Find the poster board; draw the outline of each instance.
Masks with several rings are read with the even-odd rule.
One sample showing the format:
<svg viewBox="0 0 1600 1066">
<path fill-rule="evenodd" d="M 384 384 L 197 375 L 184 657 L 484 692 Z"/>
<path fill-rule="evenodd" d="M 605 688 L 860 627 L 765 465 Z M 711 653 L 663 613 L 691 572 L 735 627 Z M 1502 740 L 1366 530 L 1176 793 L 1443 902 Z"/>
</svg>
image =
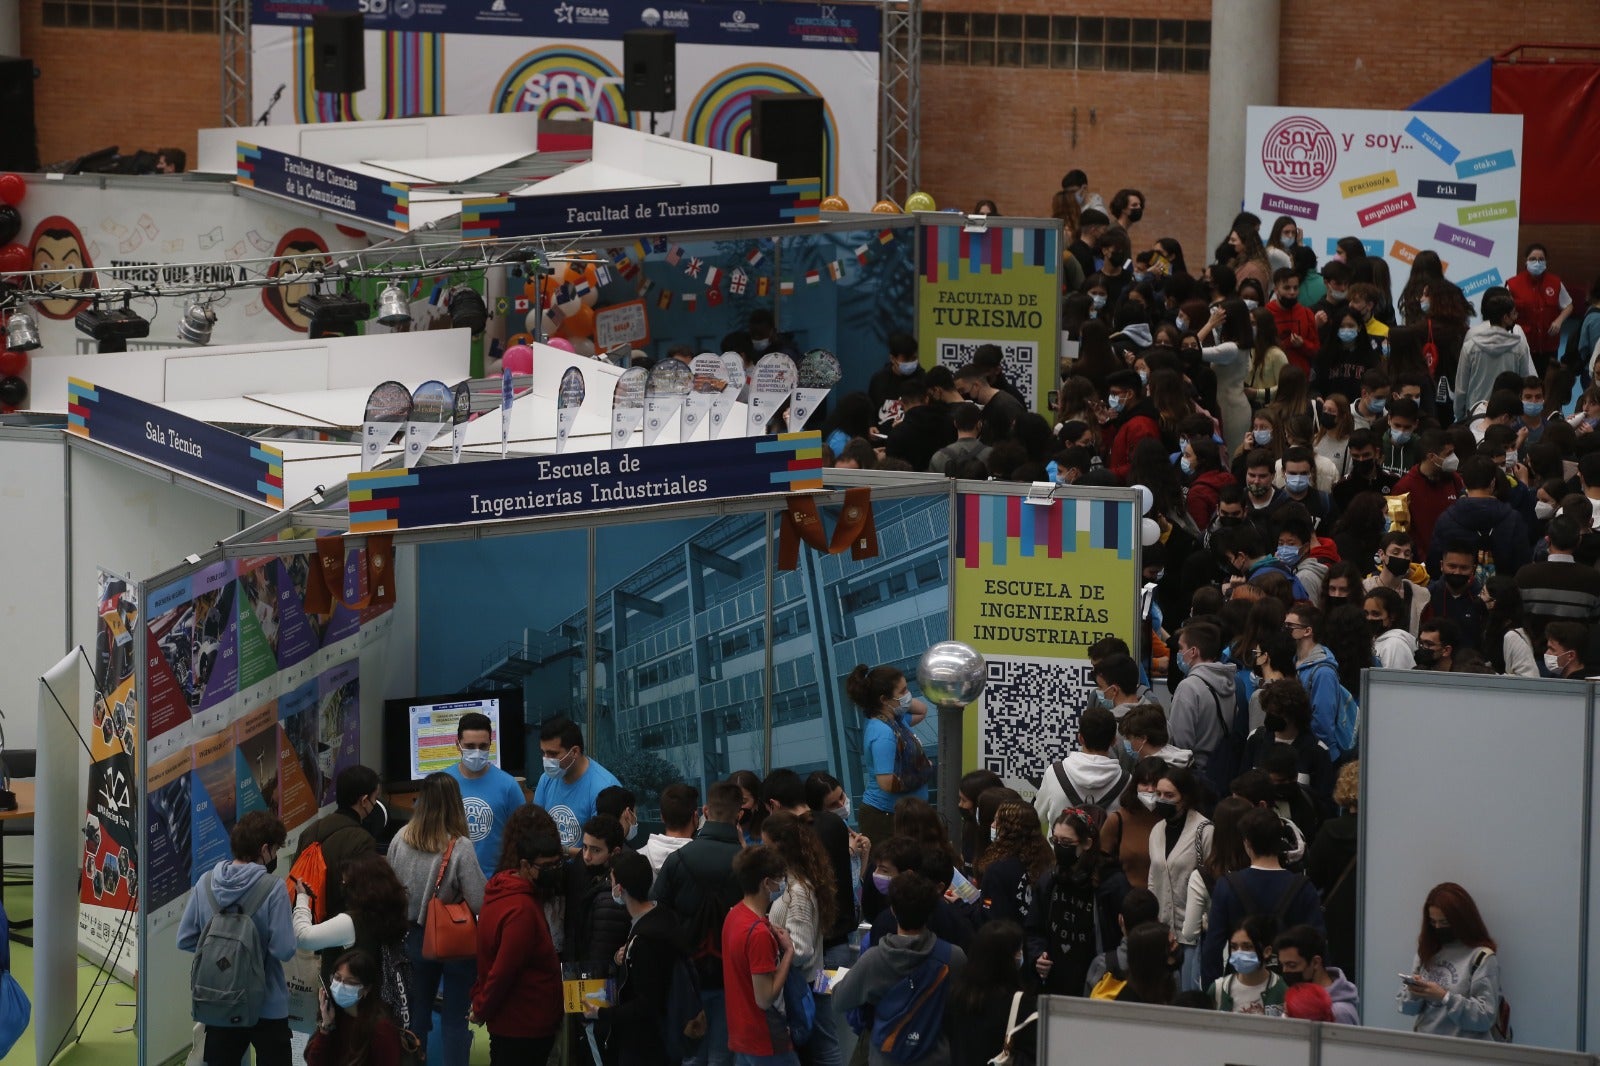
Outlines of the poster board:
<svg viewBox="0 0 1600 1066">
<path fill-rule="evenodd" d="M 1011 787 L 1030 797 L 1049 763 L 1069 751 L 1076 734 L 1076 717 L 1093 689 L 1087 648 L 1105 636 L 1119 636 L 1138 647 L 1138 618 L 1135 607 L 1139 574 L 1138 495 L 1128 490 L 1107 490 L 1090 497 L 1082 488 L 1073 497 L 1034 505 L 1021 496 L 961 491 L 957 496 L 953 569 L 954 603 L 952 638 L 977 648 L 988 664 L 988 680 L 976 715 L 968 715 L 967 768 L 992 769 Z"/>
<path fill-rule="evenodd" d="M 1418 250 L 1435 249 L 1446 266 L 1445 274 L 1471 299 L 1512 277 L 1518 270 L 1523 118 L 1519 115 L 1275 107 L 1249 107 L 1245 151 L 1245 209 L 1261 215 L 1264 228 L 1280 214 L 1295 218 L 1320 261 L 1332 257 L 1340 237 L 1360 237 L 1370 255 L 1388 259 L 1397 297 Z"/>
<path fill-rule="evenodd" d="M 921 216 L 917 270 L 918 343 L 923 366 L 945 365 L 954 371 L 970 362 L 978 345 L 991 342 L 1002 347 L 1004 376 L 1021 391 L 1028 410 L 1047 412 L 1049 392 L 1056 387 L 1059 342 L 1060 228 L 1055 222 L 1008 220 L 982 227 L 967 226 L 965 216 Z"/>
</svg>

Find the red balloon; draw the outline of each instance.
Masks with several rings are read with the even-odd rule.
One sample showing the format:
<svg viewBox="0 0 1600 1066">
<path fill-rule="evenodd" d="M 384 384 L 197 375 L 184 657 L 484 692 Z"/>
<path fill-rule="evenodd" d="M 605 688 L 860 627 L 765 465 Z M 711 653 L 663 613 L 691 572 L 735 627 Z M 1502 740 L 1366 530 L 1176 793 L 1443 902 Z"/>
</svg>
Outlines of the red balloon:
<svg viewBox="0 0 1600 1066">
<path fill-rule="evenodd" d="M 27 187 L 23 178 L 13 172 L 0 175 L 0 200 L 13 206 L 20 205 L 25 198 Z"/>
<path fill-rule="evenodd" d="M 0 377 L 19 376 L 25 372 L 29 361 L 28 353 L 11 350 L 2 350 L 0 354 Z"/>
<path fill-rule="evenodd" d="M 12 243 L 0 247 L 0 275 L 16 274 L 28 271 L 31 267 L 31 258 L 26 247 L 17 243 Z"/>
</svg>

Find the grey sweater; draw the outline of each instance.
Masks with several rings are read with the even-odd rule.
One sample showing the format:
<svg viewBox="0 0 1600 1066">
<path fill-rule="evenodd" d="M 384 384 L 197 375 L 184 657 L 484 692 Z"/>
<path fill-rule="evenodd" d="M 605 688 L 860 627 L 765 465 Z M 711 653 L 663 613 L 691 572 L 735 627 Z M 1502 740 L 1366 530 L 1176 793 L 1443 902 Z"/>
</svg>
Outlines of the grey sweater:
<svg viewBox="0 0 1600 1066">
<path fill-rule="evenodd" d="M 411 921 L 420 924 L 425 920 L 428 901 L 432 898 L 432 890 L 439 873 L 439 862 L 443 854 L 418 851 L 406 843 L 403 834 L 392 840 L 386 857 L 408 895 L 408 911 Z M 457 837 L 451 855 L 450 863 L 439 892 L 439 898 L 448 904 L 466 900 L 475 915 L 482 909 L 486 878 L 480 868 L 472 842 L 466 837 Z"/>
<path fill-rule="evenodd" d="M 1414 954 L 1410 971 L 1442 986 L 1447 993 L 1443 1001 L 1426 1000 L 1411 994 L 1403 983 L 1397 995 L 1398 1010 L 1403 1014 L 1416 1017 L 1414 1032 L 1486 1040 L 1496 1019 L 1500 997 L 1500 980 L 1497 954 L 1485 948 L 1475 948 L 1457 942 L 1442 947 L 1425 966 Z"/>
<path fill-rule="evenodd" d="M 1174 746 L 1193 750 L 1193 769 L 1203 770 L 1211 755 L 1224 738 L 1223 721 L 1231 723 L 1235 706 L 1235 668 L 1231 664 L 1220 662 L 1202 662 L 1193 667 L 1176 689 L 1168 717 L 1169 742 Z"/>
<path fill-rule="evenodd" d="M 866 951 L 833 991 L 833 1003 L 836 1013 L 879 1002 L 899 981 L 911 974 L 925 961 L 937 938 L 931 931 L 925 930 L 915 935 L 890 934 Z M 916 1061 L 927 1066 L 952 1066 L 949 1046 L 941 1027 L 936 1044 Z M 960 948 L 951 944 L 950 973 L 946 979 L 952 983 L 958 979 L 967 959 Z M 870 1066 L 886 1066 L 891 1061 L 878 1048 L 872 1047 L 869 1056 Z"/>
</svg>

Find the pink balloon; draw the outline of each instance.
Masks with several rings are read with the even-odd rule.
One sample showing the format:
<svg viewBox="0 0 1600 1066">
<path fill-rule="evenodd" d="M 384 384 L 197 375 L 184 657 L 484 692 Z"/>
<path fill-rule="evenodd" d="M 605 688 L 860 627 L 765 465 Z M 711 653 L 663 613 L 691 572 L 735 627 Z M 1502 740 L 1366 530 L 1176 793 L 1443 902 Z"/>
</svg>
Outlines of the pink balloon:
<svg viewBox="0 0 1600 1066">
<path fill-rule="evenodd" d="M 576 350 L 571 341 L 564 337 L 557 336 L 552 338 L 547 342 L 548 346 L 570 353 L 576 354 Z"/>
<path fill-rule="evenodd" d="M 531 348 L 526 345 L 515 345 L 506 349 L 502 363 L 503 367 L 515 374 L 531 374 L 533 370 L 533 353 Z"/>
</svg>

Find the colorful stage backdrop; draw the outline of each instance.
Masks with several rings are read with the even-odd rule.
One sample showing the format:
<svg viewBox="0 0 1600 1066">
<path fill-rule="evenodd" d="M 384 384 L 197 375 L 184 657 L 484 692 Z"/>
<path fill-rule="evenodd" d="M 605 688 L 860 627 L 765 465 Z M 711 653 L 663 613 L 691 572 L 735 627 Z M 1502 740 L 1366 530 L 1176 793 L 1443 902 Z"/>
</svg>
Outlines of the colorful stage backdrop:
<svg viewBox="0 0 1600 1066">
<path fill-rule="evenodd" d="M 621 88 L 624 31 L 637 28 L 670 29 L 676 33 L 677 111 L 656 116 L 658 132 L 709 147 L 748 154 L 751 135 L 751 97 L 760 93 L 809 93 L 826 100 L 824 193 L 838 192 L 863 209 L 876 199 L 880 15 L 876 6 L 851 4 L 698 2 L 680 7 L 658 6 L 654 0 L 597 0 L 588 5 L 520 0 L 481 0 L 447 5 L 406 0 L 359 0 L 366 17 L 366 91 L 349 98 L 314 92 L 310 16 L 318 10 L 356 10 L 356 0 L 330 0 L 320 3 L 264 3 L 252 5 L 253 112 L 265 112 L 276 90 L 288 87 L 270 121 L 290 123 L 535 110 L 543 117 L 582 116 L 649 129 L 649 116 L 628 113 Z"/>
</svg>

